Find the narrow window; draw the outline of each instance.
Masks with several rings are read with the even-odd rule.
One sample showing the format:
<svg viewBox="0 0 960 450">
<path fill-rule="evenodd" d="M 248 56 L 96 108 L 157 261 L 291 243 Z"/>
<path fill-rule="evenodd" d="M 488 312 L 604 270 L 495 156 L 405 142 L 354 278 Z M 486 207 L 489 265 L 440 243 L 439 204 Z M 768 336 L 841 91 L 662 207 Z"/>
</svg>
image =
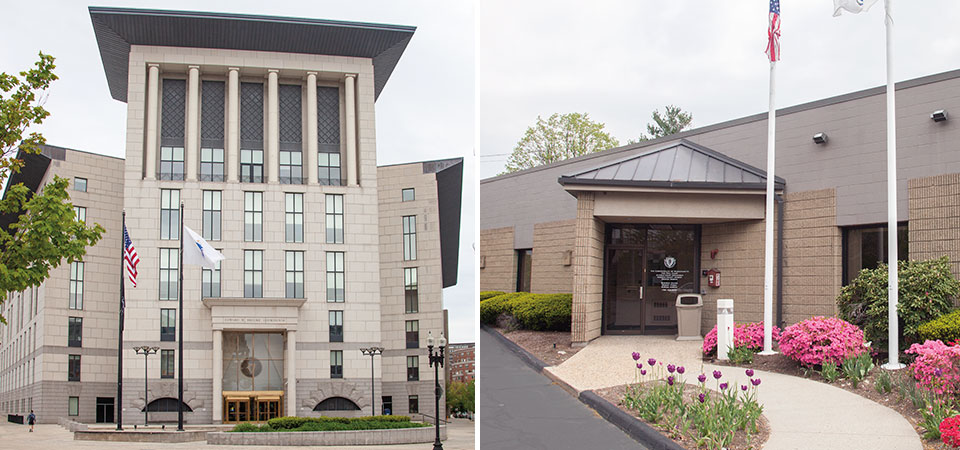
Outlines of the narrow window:
<svg viewBox="0 0 960 450">
<path fill-rule="evenodd" d="M 887 234 L 888 227 L 884 224 L 865 227 L 852 227 L 843 229 L 843 284 L 847 285 L 854 280 L 862 269 L 875 269 L 882 263 L 888 263 Z M 901 262 L 909 260 L 908 222 L 900 222 L 897 227 L 898 258 Z"/>
<path fill-rule="evenodd" d="M 75 177 L 74 180 L 74 190 L 76 191 L 83 192 L 87 192 L 87 178 Z"/>
<path fill-rule="evenodd" d="M 216 241 L 221 240 L 221 220 L 222 212 L 221 207 L 222 191 L 214 191 L 204 190 L 202 196 L 202 235 L 204 239 Z"/>
<path fill-rule="evenodd" d="M 86 220 L 86 207 L 74 206 L 75 219 L 80 222 L 85 222 Z"/>
<path fill-rule="evenodd" d="M 332 350 L 330 354 L 331 355 L 330 370 L 330 374 L 331 378 L 343 378 L 343 354 L 342 350 Z"/>
<path fill-rule="evenodd" d="M 278 96 L 279 116 L 279 178 L 281 184 L 303 184 L 302 155 L 302 120 L 301 89 L 299 85 L 284 85 L 279 86 Z"/>
<path fill-rule="evenodd" d="M 179 290 L 178 292 L 179 274 L 179 256 L 177 248 L 160 248 L 160 273 L 159 300 L 178 300 Z"/>
<path fill-rule="evenodd" d="M 160 180 L 184 180 L 184 149 L 181 147 L 161 147 Z"/>
<path fill-rule="evenodd" d="M 330 342 L 343 342 L 343 311 L 335 310 L 331 310 L 329 313 L 329 319 L 330 323 L 329 328 L 329 338 Z"/>
<path fill-rule="evenodd" d="M 263 268 L 262 270 L 263 250 L 244 250 L 244 296 L 248 298 L 262 298 Z"/>
<path fill-rule="evenodd" d="M 175 341 L 176 331 L 176 309 L 169 309 L 165 308 L 160 310 L 161 311 L 160 338 L 161 341 Z"/>
<path fill-rule="evenodd" d="M 180 191 L 172 189 L 161 189 L 160 222 L 160 239 L 174 240 L 179 239 L 180 225 L 179 209 L 180 199 Z"/>
<path fill-rule="evenodd" d="M 383 415 L 392 415 L 393 412 L 392 407 L 392 396 L 382 396 L 382 411 Z"/>
<path fill-rule="evenodd" d="M 414 201 L 415 199 L 415 189 L 413 188 L 405 188 L 407 189 L 402 189 L 402 200 L 403 202 Z"/>
<path fill-rule="evenodd" d="M 304 251 L 286 251 L 286 269 L 285 273 L 286 283 L 286 298 L 304 298 L 304 272 L 303 263 Z"/>
<path fill-rule="evenodd" d="M 417 313 L 419 309 L 418 294 L 418 269 L 415 267 L 411 268 L 404 268 L 404 280 L 405 302 L 405 313 Z"/>
<path fill-rule="evenodd" d="M 216 298 L 221 297 L 221 261 L 217 261 L 215 269 L 202 268 L 202 296 L 205 298 Z M 223 252 L 220 248 L 217 250 Z"/>
<path fill-rule="evenodd" d="M 531 287 L 532 265 L 532 249 L 522 249 L 517 251 L 517 278 L 516 292 L 530 292 Z"/>
<path fill-rule="evenodd" d="M 285 193 L 285 238 L 286 242 L 303 243 L 303 193 Z"/>
<path fill-rule="evenodd" d="M 160 363 L 161 371 L 161 378 L 173 378 L 174 376 L 175 367 L 174 350 L 170 349 L 170 350 L 165 349 L 161 351 L 161 359 Z"/>
<path fill-rule="evenodd" d="M 407 381 L 419 381 L 419 356 L 407 356 Z"/>
<path fill-rule="evenodd" d="M 326 243 L 344 243 L 344 235 L 343 194 L 325 194 L 326 228 Z"/>
<path fill-rule="evenodd" d="M 224 181 L 224 150 L 221 148 L 201 148 L 200 172 L 200 177 L 201 181 Z"/>
<path fill-rule="evenodd" d="M 408 261 L 417 259 L 416 223 L 416 216 L 403 216 L 403 260 Z"/>
<path fill-rule="evenodd" d="M 184 146 L 186 103 L 186 85 L 185 80 L 169 79 L 164 79 L 162 83 L 162 92 L 160 168 L 159 180 L 184 180 Z"/>
<path fill-rule="evenodd" d="M 263 83 L 241 83 L 240 96 L 241 115 L 240 134 L 240 181 L 250 183 L 263 183 L 263 153 L 264 146 L 263 137 L 264 133 L 263 110 Z"/>
<path fill-rule="evenodd" d="M 344 252 L 326 252 L 327 264 L 326 268 L 327 274 L 327 302 L 344 302 Z"/>
<path fill-rule="evenodd" d="M 79 416 L 79 397 L 74 396 L 70 396 L 68 399 L 68 416 Z"/>
<path fill-rule="evenodd" d="M 82 347 L 82 318 L 78 317 L 68 317 L 68 347 Z"/>
<path fill-rule="evenodd" d="M 417 395 L 410 395 L 408 398 L 408 402 L 409 406 L 408 409 L 408 413 L 411 414 L 419 413 L 419 403 Z"/>
<path fill-rule="evenodd" d="M 317 87 L 317 96 L 318 113 L 317 117 L 318 160 L 318 180 L 321 185 L 342 185 L 341 170 L 340 139 L 340 112 L 339 89 L 335 87 Z"/>
<path fill-rule="evenodd" d="M 83 296 L 84 274 L 84 262 L 80 261 L 74 261 L 71 265 L 69 309 L 83 310 Z"/>
<path fill-rule="evenodd" d="M 80 381 L 81 371 L 81 355 L 68 355 L 68 381 Z"/>
<path fill-rule="evenodd" d="M 262 206 L 263 192 L 244 192 L 244 241 L 251 242 L 262 242 L 262 227 L 263 213 Z"/>
<path fill-rule="evenodd" d="M 411 349 L 419 347 L 419 324 L 418 320 L 407 320 L 405 325 L 406 333 L 406 348 Z"/>
<path fill-rule="evenodd" d="M 202 81 L 201 86 L 202 102 L 201 111 L 202 115 L 201 120 L 200 181 L 224 181 L 224 129 L 225 83 L 221 81 Z"/>
</svg>

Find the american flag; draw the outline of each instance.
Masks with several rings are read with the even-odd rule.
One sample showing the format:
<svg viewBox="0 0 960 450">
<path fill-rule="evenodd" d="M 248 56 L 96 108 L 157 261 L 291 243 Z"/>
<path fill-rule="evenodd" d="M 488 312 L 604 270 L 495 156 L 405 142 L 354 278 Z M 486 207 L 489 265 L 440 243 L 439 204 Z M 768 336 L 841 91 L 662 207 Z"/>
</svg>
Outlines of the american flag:
<svg viewBox="0 0 960 450">
<path fill-rule="evenodd" d="M 780 4 L 779 0 L 770 0 L 769 22 L 768 33 L 768 42 L 766 52 L 771 62 L 779 61 L 780 57 L 780 45 L 779 41 L 780 35 Z"/>
<path fill-rule="evenodd" d="M 129 278 L 133 286 L 136 287 L 137 283 L 136 279 L 138 274 L 137 267 L 140 261 L 136 250 L 130 238 L 125 225 L 124 228 L 123 234 L 124 242 L 124 264 Z"/>
</svg>

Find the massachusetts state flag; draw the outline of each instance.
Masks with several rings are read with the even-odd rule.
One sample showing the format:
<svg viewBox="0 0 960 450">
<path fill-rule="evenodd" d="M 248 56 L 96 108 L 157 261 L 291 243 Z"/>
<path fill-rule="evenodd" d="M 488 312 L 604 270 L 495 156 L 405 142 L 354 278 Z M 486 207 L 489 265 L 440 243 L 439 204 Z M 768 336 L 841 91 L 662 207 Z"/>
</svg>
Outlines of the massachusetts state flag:
<svg viewBox="0 0 960 450">
<path fill-rule="evenodd" d="M 184 264 L 188 264 L 199 265 L 209 269 L 215 269 L 218 262 L 224 259 L 224 255 L 209 245 L 203 238 L 184 224 L 183 260 Z"/>
<path fill-rule="evenodd" d="M 773 62 L 780 60 L 780 45 L 779 41 L 780 35 L 780 4 L 779 0 L 770 0 L 768 35 L 768 44 L 765 52 L 768 56 L 770 61 Z"/>
<path fill-rule="evenodd" d="M 137 278 L 138 272 L 137 267 L 140 261 L 136 250 L 129 236 L 127 229 L 124 224 L 123 235 L 124 249 L 123 253 L 124 265 L 129 279 L 133 287 L 137 287 Z M 121 304 L 121 308 L 125 305 Z"/>
<path fill-rule="evenodd" d="M 834 17 L 840 16 L 843 10 L 853 13 L 867 12 L 877 0 L 834 0 Z"/>
</svg>

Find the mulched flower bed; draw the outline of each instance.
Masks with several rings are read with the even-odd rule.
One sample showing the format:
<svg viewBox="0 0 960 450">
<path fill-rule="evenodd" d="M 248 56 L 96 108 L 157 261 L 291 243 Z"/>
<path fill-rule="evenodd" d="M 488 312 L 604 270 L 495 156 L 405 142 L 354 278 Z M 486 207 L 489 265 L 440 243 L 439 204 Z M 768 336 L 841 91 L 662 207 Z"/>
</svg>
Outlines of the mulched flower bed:
<svg viewBox="0 0 960 450">
<path fill-rule="evenodd" d="M 660 426 L 646 421 L 639 417 L 636 410 L 629 409 L 622 404 L 628 384 L 594 390 L 597 395 L 611 403 L 638 420 L 656 429 L 682 447 L 689 449 L 696 449 L 696 444 L 689 437 L 680 435 L 680 433 L 672 433 Z M 757 423 L 757 432 L 750 440 L 744 431 L 737 431 L 732 442 L 726 449 L 731 450 L 756 450 L 761 448 L 769 438 L 770 428 L 767 420 L 762 414 Z M 684 388 L 684 398 L 690 398 L 695 397 L 699 391 L 697 386 L 687 384 Z"/>
<path fill-rule="evenodd" d="M 549 331 L 509 330 L 502 328 L 492 328 L 494 329 L 550 366 L 556 366 L 567 360 L 579 351 L 583 347 L 571 347 L 570 331 L 557 332 Z"/>
</svg>

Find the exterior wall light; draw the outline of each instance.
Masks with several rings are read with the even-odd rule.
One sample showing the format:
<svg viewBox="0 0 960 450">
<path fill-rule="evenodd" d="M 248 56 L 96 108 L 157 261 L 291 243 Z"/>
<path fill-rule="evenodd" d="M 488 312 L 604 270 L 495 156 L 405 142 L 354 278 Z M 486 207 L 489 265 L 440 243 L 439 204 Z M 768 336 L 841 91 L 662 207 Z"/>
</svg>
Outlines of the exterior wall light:
<svg viewBox="0 0 960 450">
<path fill-rule="evenodd" d="M 817 144 L 823 144 L 827 143 L 828 139 L 828 137 L 825 133 L 821 132 L 816 134 L 813 137 L 813 141 Z"/>
<path fill-rule="evenodd" d="M 936 111 L 935 111 L 930 115 L 931 119 L 935 122 L 942 122 L 947 120 L 947 113 L 943 110 L 938 110 Z"/>
</svg>

